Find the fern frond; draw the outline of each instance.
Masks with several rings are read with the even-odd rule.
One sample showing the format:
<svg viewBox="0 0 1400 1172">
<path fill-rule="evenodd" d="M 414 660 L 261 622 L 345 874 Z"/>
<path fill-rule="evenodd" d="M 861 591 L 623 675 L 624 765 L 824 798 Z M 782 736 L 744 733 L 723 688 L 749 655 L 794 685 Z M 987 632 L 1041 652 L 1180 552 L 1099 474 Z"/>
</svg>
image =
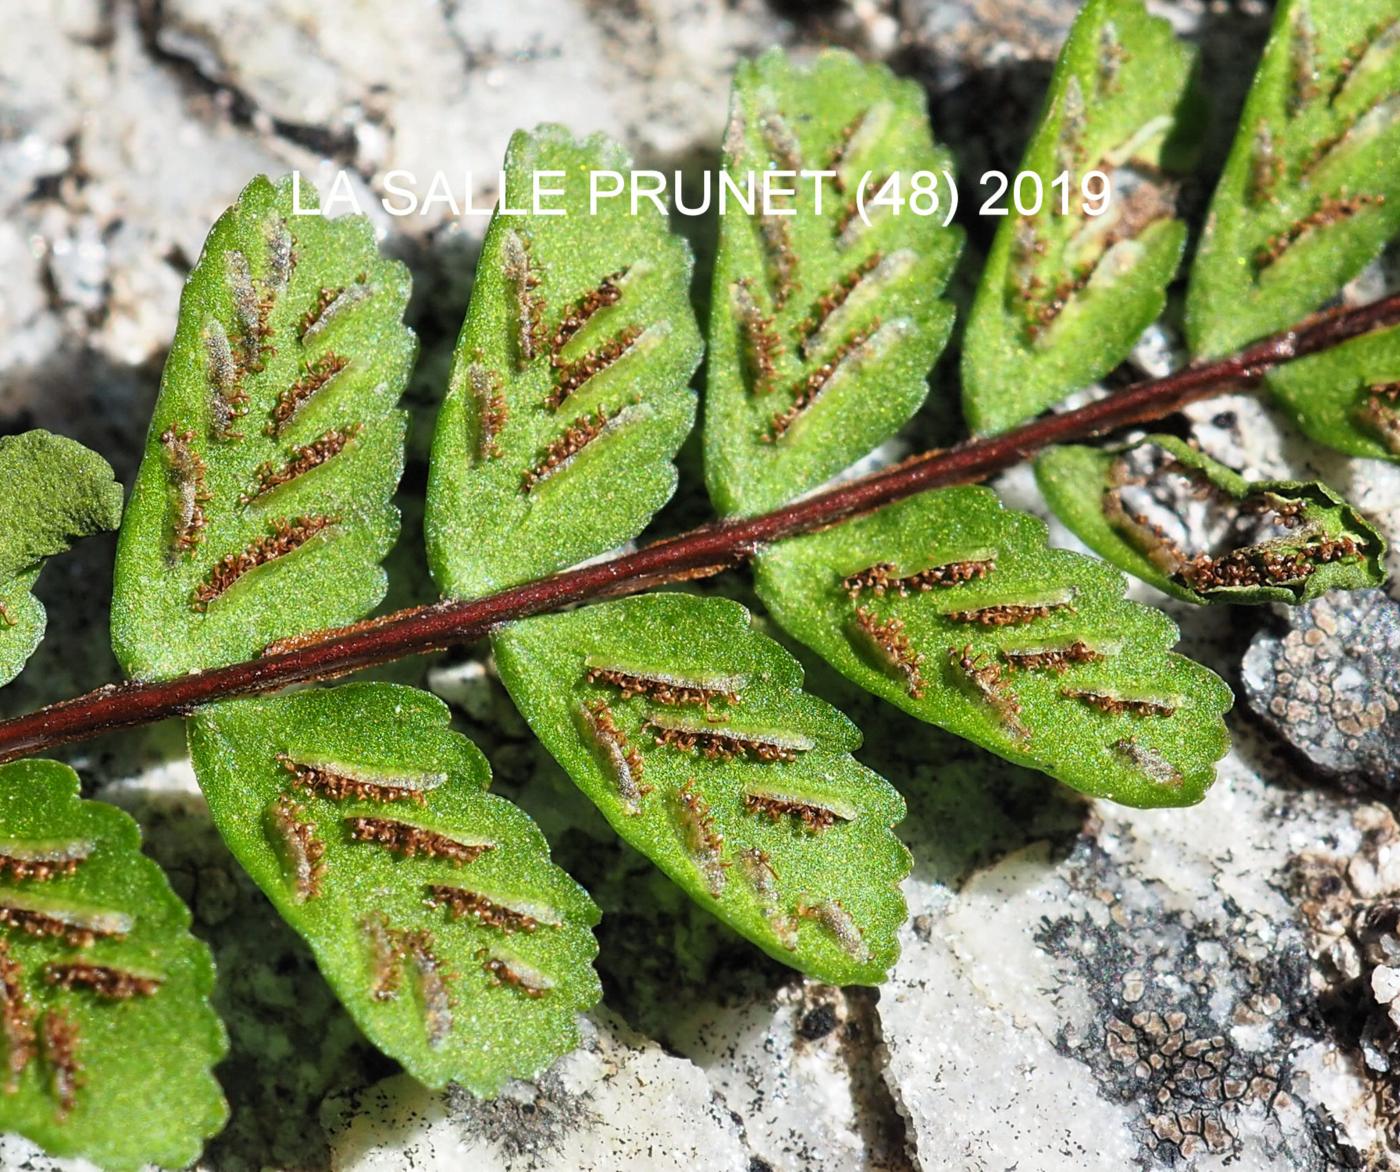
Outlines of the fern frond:
<svg viewBox="0 0 1400 1172">
<path fill-rule="evenodd" d="M 390 501 L 402 470 L 406 415 L 396 407 L 416 354 L 416 340 L 400 320 L 410 291 L 406 268 L 378 256 L 370 223 L 362 217 L 331 219 L 294 210 L 315 206 L 311 193 L 258 177 L 214 226 L 182 296 L 179 327 L 166 365 L 149 437 L 120 537 L 112 625 L 114 650 L 129 675 L 159 678 L 251 658 L 272 642 L 362 618 L 382 600 L 387 580 L 379 564 L 398 534 L 398 513 Z"/>
<path fill-rule="evenodd" d="M 239 861 L 290 925 L 306 938 L 326 979 L 368 1038 L 428 1086 L 457 1082 L 479 1095 L 494 1095 L 508 1078 L 530 1078 L 577 1044 L 576 1014 L 596 1003 L 602 993 L 594 970 L 596 907 L 582 889 L 551 861 L 544 837 L 523 810 L 488 792 L 490 766 L 472 743 L 450 730 L 447 706 L 426 693 L 392 684 L 355 684 L 274 698 L 233 701 L 203 709 L 188 722 L 191 756 L 214 821 Z"/>
<path fill-rule="evenodd" d="M 1076 18 L 1052 78 L 1044 112 L 1006 202 L 1039 191 L 1044 203 L 1030 215 L 1012 211 L 998 229 L 968 322 L 962 360 L 964 414 L 976 434 L 1002 432 L 1108 373 L 1124 359 L 1144 329 L 1160 315 L 1186 241 L 1186 225 L 1176 217 L 1176 180 L 1187 156 L 1183 141 L 1191 133 L 1197 104 L 1190 88 L 1194 57 L 1165 20 L 1149 17 L 1141 0 L 1089 0 Z M 1085 185 L 1096 171 L 1109 194 L 1099 214 L 1089 214 Z M 1021 176 L 1039 177 L 1033 189 Z"/>
<path fill-rule="evenodd" d="M 948 339 L 954 313 L 939 297 L 961 250 L 961 230 L 942 226 L 942 216 L 878 204 L 879 194 L 908 196 L 917 173 L 932 178 L 945 201 L 949 156 L 932 141 L 922 90 L 914 82 L 898 80 L 883 66 L 862 64 L 846 52 L 826 51 L 808 65 L 795 65 L 777 49 L 738 67 L 724 155 L 725 177 L 741 189 L 755 176 L 753 214 L 731 204 L 722 218 L 712 290 L 705 420 L 705 474 L 710 495 L 721 514 L 753 514 L 780 505 L 863 457 L 910 418 L 927 397 L 927 375 Z M 830 171 L 832 176 L 773 182 L 765 209 L 761 179 L 774 171 Z M 868 209 L 868 224 L 856 208 L 861 193 Z"/>
<path fill-rule="evenodd" d="M 1124 600 L 1122 576 L 1100 560 L 1046 546 L 1045 526 L 1035 518 L 1003 509 L 988 489 L 966 487 L 930 491 L 829 529 L 779 543 L 759 556 L 756 578 L 760 597 L 781 626 L 858 684 L 912 714 L 1092 795 L 1138 806 L 1189 805 L 1203 797 L 1229 740 L 1221 717 L 1233 701 L 1228 687 L 1208 669 L 1167 650 L 1177 640 L 1176 626 L 1161 612 Z"/>
<path fill-rule="evenodd" d="M 577 142 L 563 127 L 547 126 L 513 137 L 505 162 L 506 194 L 516 208 L 531 200 L 532 177 L 554 172 L 543 184 L 563 191 L 550 202 L 560 215 L 496 215 L 488 231 L 433 443 L 425 523 L 430 564 L 440 587 L 454 597 L 472 597 L 536 578 L 601 553 L 635 536 L 674 492 L 677 477 L 672 460 L 694 423 L 695 397 L 687 386 L 702 349 L 687 290 L 693 263 L 686 243 L 668 232 L 666 217 L 648 202 L 634 210 L 627 200 L 592 195 L 610 190 L 608 171 L 627 174 L 632 162 L 621 148 L 600 136 Z"/>
<path fill-rule="evenodd" d="M 890 830 L 904 815 L 904 803 L 892 786 L 849 756 L 860 745 L 859 731 L 835 709 L 801 691 L 802 668 L 781 646 L 752 630 L 748 612 L 734 602 L 663 592 L 514 623 L 494 637 L 501 676 L 531 728 L 624 840 L 643 853 L 698 902 L 777 959 L 817 978 L 841 984 L 879 982 L 897 957 L 896 931 L 907 913 L 897 885 L 909 868 L 909 855 Z"/>
</svg>

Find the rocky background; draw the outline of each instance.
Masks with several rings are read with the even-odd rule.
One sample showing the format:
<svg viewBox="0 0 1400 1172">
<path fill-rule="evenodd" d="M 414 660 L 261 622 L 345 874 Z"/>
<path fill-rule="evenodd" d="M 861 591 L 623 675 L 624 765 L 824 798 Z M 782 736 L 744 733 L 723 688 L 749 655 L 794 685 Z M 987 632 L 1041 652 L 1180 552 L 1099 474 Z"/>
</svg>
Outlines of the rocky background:
<svg viewBox="0 0 1400 1172">
<path fill-rule="evenodd" d="M 417 1089 L 366 1044 L 330 996 L 306 951 L 239 872 L 211 828 L 173 724 L 71 750 L 89 791 L 133 810 L 215 951 L 233 1052 L 219 1070 L 234 1116 L 202 1161 L 211 1169 L 828 1169 L 1321 1169 L 1389 1167 L 1400 1148 L 1400 831 L 1389 807 L 1400 772 L 1400 606 L 1383 592 L 1324 598 L 1301 612 L 1215 613 L 1164 603 L 1182 625 L 1184 650 L 1222 672 L 1243 699 L 1232 719 L 1237 743 L 1207 801 L 1191 811 L 1138 812 L 1090 802 L 910 720 L 809 664 L 812 687 L 845 708 L 867 732 L 862 758 L 908 795 L 911 816 L 900 830 L 915 856 L 903 958 L 882 990 L 836 989 L 797 979 L 727 932 L 616 840 L 527 733 L 479 649 L 396 666 L 391 674 L 441 694 L 492 760 L 501 790 L 540 817 L 560 859 L 599 899 L 605 1005 L 587 1021 L 585 1047 L 492 1104 Z M 130 481 L 186 275 L 210 223 L 255 172 L 353 173 L 367 188 L 389 168 L 493 176 L 512 129 L 550 118 L 621 137 L 646 167 L 714 166 L 734 60 L 768 45 L 843 44 L 927 83 L 937 135 L 953 147 L 963 176 L 1015 165 L 1074 0 L 417 0 L 317 3 L 310 0 L 42 0 L 7 6 L 0 69 L 0 432 L 44 425 L 92 444 Z M 394 603 L 431 598 L 414 530 L 428 422 L 468 294 L 482 220 L 384 219 L 385 247 L 412 265 L 424 355 L 412 395 L 418 413 Z M 1210 453 L 1251 475 L 1322 475 L 1400 536 L 1400 474 L 1386 465 L 1341 459 L 1309 446 L 1249 395 L 1194 406 L 1188 429 Z M 116 677 L 105 639 L 112 542 L 96 540 L 43 575 L 52 633 L 28 671 L 0 697 L 6 715 Z M 1200 45 L 1215 111 L 1204 174 L 1220 159 L 1270 14 L 1259 0 L 1163 0 L 1153 5 Z M 930 407 L 904 447 L 957 433 L 945 358 Z M 1137 373 L 1160 373 L 1175 357 L 1171 316 L 1134 354 Z M 0 1167 L 62 1168 L 17 1140 L 0 1138 Z M 1039 507 L 1024 468 L 997 483 L 1010 504 Z M 660 520 L 670 528 L 704 514 L 693 486 Z M 1349 293 L 1370 298 L 1393 283 L 1394 266 L 1376 265 Z M 991 227 L 971 221 L 965 295 Z M 694 236 L 703 267 L 710 225 L 679 225 Z"/>
</svg>

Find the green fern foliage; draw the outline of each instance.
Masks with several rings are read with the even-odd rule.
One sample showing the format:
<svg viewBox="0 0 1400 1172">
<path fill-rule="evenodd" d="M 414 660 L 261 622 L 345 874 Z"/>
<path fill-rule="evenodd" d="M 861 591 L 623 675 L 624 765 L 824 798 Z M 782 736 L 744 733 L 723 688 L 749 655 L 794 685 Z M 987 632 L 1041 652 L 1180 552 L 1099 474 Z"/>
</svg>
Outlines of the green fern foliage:
<svg viewBox="0 0 1400 1172">
<path fill-rule="evenodd" d="M 110 1169 L 133 1169 L 149 1163 L 181 1168 L 197 1159 L 204 1141 L 222 1127 L 229 1112 L 211 1070 L 228 1049 L 224 1029 L 208 1003 L 215 977 L 208 948 L 189 933 L 190 915 L 157 865 L 141 853 L 139 829 L 129 816 L 109 805 L 79 799 L 79 778 L 69 767 L 52 761 L 32 760 L 0 767 L 0 1017 L 5 1057 L 0 1109 L 0 1130 L 21 1133 L 57 1156 L 82 1156 Z"/>
<path fill-rule="evenodd" d="M 1094 796 L 1138 806 L 1178 806 L 1199 801 L 1214 778 L 1214 763 L 1229 745 L 1222 715 L 1233 702 L 1228 687 L 1208 669 L 1169 651 L 1178 630 L 1162 612 L 1124 600 L 1122 575 L 1096 559 L 1047 547 L 1044 523 L 1027 515 L 1003 510 L 990 490 L 967 487 L 928 492 L 821 532 L 780 542 L 759 557 L 758 593 L 781 626 L 858 684 L 912 714 Z"/>
<path fill-rule="evenodd" d="M 1400 225 L 1400 0 L 1285 0 L 1277 5 L 1272 33 L 1242 115 L 1234 146 L 1214 197 L 1191 276 L 1187 322 L 1191 349 L 1197 356 L 1214 357 L 1287 327 L 1322 305 L 1374 258 Z"/>
<path fill-rule="evenodd" d="M 74 540 L 117 527 L 122 512 L 122 491 L 105 459 L 70 439 L 39 430 L 0 438 L 0 485 L 4 486 L 4 514 L 0 524 L 0 686 L 11 681 L 41 641 L 46 621 L 44 606 L 30 592 L 46 559 L 67 550 Z"/>
<path fill-rule="evenodd" d="M 802 66 L 775 50 L 738 67 L 724 149 L 725 177 L 742 190 L 750 176 L 770 175 L 766 206 L 761 181 L 754 182 L 753 213 L 731 205 L 722 220 L 711 298 L 705 433 L 705 475 L 711 499 L 722 514 L 752 514 L 776 507 L 846 467 L 893 434 L 919 408 L 927 394 L 927 375 L 948 339 L 954 311 L 938 297 L 961 250 L 961 230 L 943 226 L 943 211 L 932 212 L 928 197 L 915 198 L 915 183 L 933 183 L 946 205 L 950 159 L 932 140 L 921 88 L 842 52 L 828 51 Z M 827 171 L 827 177 L 803 178 L 802 171 Z"/>
<path fill-rule="evenodd" d="M 398 535 L 398 512 L 389 501 L 401 476 L 406 415 L 396 407 L 416 355 L 416 341 L 401 320 L 410 285 L 405 267 L 379 257 L 368 220 L 296 213 L 315 204 L 312 193 L 258 177 L 214 227 L 182 295 L 179 327 L 166 365 L 149 437 L 120 537 L 111 629 L 118 661 L 133 676 L 160 678 L 249 658 L 279 640 L 362 618 L 382 600 L 387 582 L 379 563 Z"/>
<path fill-rule="evenodd" d="M 904 802 L 886 781 L 851 759 L 861 735 L 843 715 L 801 690 L 802 668 L 780 645 L 752 630 L 749 613 L 735 602 L 663 592 L 514 623 L 493 639 L 502 678 L 531 728 L 624 840 L 650 858 L 689 895 L 777 959 L 819 979 L 841 984 L 880 982 L 897 956 L 896 932 L 907 913 L 897 884 L 909 869 L 909 855 L 890 830 L 904 815 Z"/>
<path fill-rule="evenodd" d="M 694 423 L 695 397 L 687 386 L 701 355 L 701 342 L 689 301 L 690 251 L 654 205 L 609 197 L 610 171 L 625 175 L 632 163 L 620 147 L 598 136 L 578 142 L 560 126 L 545 126 L 513 137 L 505 162 L 506 207 L 531 203 L 535 185 L 556 187 L 552 215 L 496 214 L 487 235 L 434 438 L 425 523 L 430 564 L 445 594 L 468 598 L 538 577 L 601 553 L 635 536 L 674 492 L 677 476 L 672 459 Z"/>
<path fill-rule="evenodd" d="M 1182 142 L 1194 130 L 1193 51 L 1177 40 L 1166 20 L 1149 17 L 1142 0 L 1088 0 L 1075 20 L 1052 79 L 1044 113 L 1006 199 L 1010 214 L 999 227 L 968 322 L 962 362 L 964 412 L 974 433 L 1002 432 L 1113 370 L 1164 308 L 1166 287 L 1175 275 L 1186 240 L 1186 226 L 1175 214 L 1177 173 L 1188 157 Z"/>
<path fill-rule="evenodd" d="M 450 730 L 447 707 L 426 693 L 391 684 L 354 684 L 275 698 L 228 702 L 202 710 L 189 723 L 190 753 L 215 822 L 234 854 L 287 921 L 307 939 L 328 982 L 366 1035 L 421 1082 L 437 1088 L 453 1081 L 480 1095 L 493 1096 L 508 1078 L 531 1078 L 578 1043 L 576 1016 L 602 995 L 594 969 L 596 908 L 585 892 L 549 860 L 548 846 L 527 814 L 487 791 L 490 769 L 476 746 Z"/>
<path fill-rule="evenodd" d="M 1179 598 L 1196 603 L 1218 602 L 1302 604 L 1329 590 L 1374 588 L 1385 581 L 1386 540 L 1365 518 L 1321 482 L 1248 481 L 1174 436 L 1152 436 L 1117 451 L 1081 446 L 1065 446 L 1047 450 L 1036 463 L 1037 479 L 1049 505 L 1090 548 L 1124 570 Z"/>
</svg>

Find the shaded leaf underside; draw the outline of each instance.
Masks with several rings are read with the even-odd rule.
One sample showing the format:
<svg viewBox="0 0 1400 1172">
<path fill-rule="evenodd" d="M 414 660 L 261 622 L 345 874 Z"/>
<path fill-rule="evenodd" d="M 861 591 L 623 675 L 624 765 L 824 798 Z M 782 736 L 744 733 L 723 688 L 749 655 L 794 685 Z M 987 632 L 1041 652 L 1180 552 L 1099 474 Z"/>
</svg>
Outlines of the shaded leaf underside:
<svg viewBox="0 0 1400 1172">
<path fill-rule="evenodd" d="M 0 521 L 0 685 L 10 682 L 42 639 L 46 616 L 42 604 L 30 593 L 44 560 L 67 550 L 75 539 L 116 527 L 121 517 L 122 491 L 105 459 L 70 439 L 38 430 L 0 438 L 0 484 L 3 488 L 3 517 Z"/>
<path fill-rule="evenodd" d="M 896 933 L 906 914 L 898 883 L 909 868 L 908 853 L 889 830 L 904 815 L 904 802 L 888 783 L 852 759 L 860 734 L 839 712 L 801 690 L 801 666 L 778 644 L 752 630 L 748 613 L 736 602 L 666 593 L 636 597 L 512 624 L 493 638 L 501 676 L 531 728 L 624 840 L 643 853 L 703 906 L 776 958 L 820 979 L 842 984 L 879 982 L 897 955 Z"/>
<path fill-rule="evenodd" d="M 155 863 L 141 855 L 139 828 L 125 813 L 101 803 L 79 800 L 79 779 L 69 767 L 52 761 L 30 760 L 0 768 L 0 1052 L 4 1055 L 0 1130 L 20 1132 L 54 1155 L 83 1155 L 106 1167 L 128 1169 L 150 1162 L 181 1168 L 197 1157 L 205 1139 L 221 1129 L 228 1111 L 211 1070 L 228 1048 L 224 1031 L 208 1002 L 215 976 L 208 948 L 189 933 L 190 914 Z"/>
<path fill-rule="evenodd" d="M 1194 53 L 1176 39 L 1167 21 L 1149 17 L 1140 0 L 1091 0 L 1081 10 L 1065 44 L 1051 84 L 1044 115 L 1004 202 L 1013 210 L 1000 224 L 969 319 L 962 360 L 964 411 L 974 433 L 995 433 L 1018 423 L 1114 369 L 1161 311 L 1185 244 L 1186 226 L 1175 217 L 1176 185 L 1169 172 L 1179 155 Z M 1092 171 L 1105 175 L 1111 194 L 1101 215 L 1087 214 L 1083 184 Z M 1018 215 L 1014 200 L 1035 198 L 1025 174 L 1039 175 L 1045 205 L 1035 214 Z M 1051 186 L 1061 174 L 1068 178 L 1068 197 Z"/>
<path fill-rule="evenodd" d="M 480 1095 L 493 1095 L 509 1077 L 530 1078 L 577 1044 L 576 1014 L 600 999 L 592 931 L 599 913 L 585 892 L 549 860 L 548 845 L 528 815 L 504 799 L 486 792 L 490 767 L 473 744 L 450 730 L 448 708 L 429 694 L 391 684 L 358 684 L 273 698 L 227 702 L 201 711 L 188 722 L 191 754 L 215 823 L 238 859 L 287 921 L 307 940 L 328 983 L 371 1041 L 427 1086 L 457 1082 Z"/>
<path fill-rule="evenodd" d="M 852 680 L 905 710 L 1021 764 L 1034 767 L 1088 794 L 1138 806 L 1186 805 L 1201 799 L 1229 742 L 1221 717 L 1231 704 L 1230 690 L 1211 671 L 1167 650 L 1176 641 L 1177 629 L 1163 613 L 1123 599 L 1123 577 L 1099 560 L 1046 546 L 1044 525 L 1035 518 L 1002 509 L 993 492 L 969 486 L 925 493 L 823 532 L 782 542 L 760 556 L 756 573 L 760 597 L 778 622 Z"/>
<path fill-rule="evenodd" d="M 619 147 L 600 137 L 577 142 L 561 127 L 547 126 L 514 136 L 504 164 L 509 207 L 529 205 L 534 175 L 563 172 L 537 181 L 565 192 L 547 201 L 564 215 L 496 215 L 486 235 L 469 310 L 454 355 L 449 387 L 434 436 L 426 519 L 429 559 L 440 588 L 457 598 L 477 596 L 538 577 L 601 553 L 635 536 L 672 494 L 678 477 L 671 461 L 694 423 L 695 395 L 687 388 L 702 349 L 688 296 L 692 264 L 687 244 L 669 233 L 665 216 L 645 201 L 634 214 L 626 198 L 589 201 L 596 171 L 630 173 L 631 161 Z M 609 190 L 608 177 L 597 176 L 598 188 Z"/>
<path fill-rule="evenodd" d="M 947 340 L 954 314 L 939 296 L 961 249 L 961 230 L 942 227 L 942 217 L 877 206 L 879 192 L 909 196 L 916 172 L 934 174 L 944 200 L 949 156 L 932 141 L 922 90 L 914 82 L 897 80 L 884 66 L 862 64 L 846 52 L 826 51 L 808 65 L 793 65 L 777 50 L 738 67 L 725 146 L 725 173 L 741 188 L 753 174 L 757 193 L 752 215 L 732 203 L 721 218 L 708 339 L 705 439 L 706 482 L 718 512 L 750 514 L 778 506 L 863 457 L 909 419 L 926 398 L 928 373 Z M 833 178 L 773 180 L 766 212 L 760 179 L 765 171 L 832 170 Z M 865 175 L 869 225 L 854 206 Z"/>
<path fill-rule="evenodd" d="M 1175 596 L 1195 603 L 1304 603 L 1331 589 L 1363 589 L 1384 583 L 1386 542 L 1379 532 L 1324 484 L 1292 481 L 1248 481 L 1174 436 L 1153 436 L 1118 451 L 1079 446 L 1051 448 L 1036 461 L 1037 479 L 1048 503 L 1081 540 L 1117 566 Z"/>
<path fill-rule="evenodd" d="M 1216 357 L 1292 324 L 1323 304 L 1368 263 L 1400 226 L 1400 0 L 1289 0 L 1278 5 L 1271 35 L 1242 116 L 1236 141 L 1216 192 L 1193 269 L 1188 299 L 1188 334 L 1194 355 Z"/>
<path fill-rule="evenodd" d="M 293 185 L 258 178 L 214 227 L 182 296 L 180 322 L 164 374 L 147 446 L 120 538 L 113 615 L 113 644 L 124 669 L 137 677 L 162 677 L 251 658 L 273 642 L 362 618 L 381 601 L 387 584 L 379 562 L 398 535 L 398 515 L 390 500 L 402 469 L 406 415 L 396 407 L 416 354 L 416 342 L 401 320 L 410 282 L 403 265 L 379 259 L 368 220 L 293 214 Z M 300 192 L 301 207 L 315 205 L 310 191 Z"/>
</svg>

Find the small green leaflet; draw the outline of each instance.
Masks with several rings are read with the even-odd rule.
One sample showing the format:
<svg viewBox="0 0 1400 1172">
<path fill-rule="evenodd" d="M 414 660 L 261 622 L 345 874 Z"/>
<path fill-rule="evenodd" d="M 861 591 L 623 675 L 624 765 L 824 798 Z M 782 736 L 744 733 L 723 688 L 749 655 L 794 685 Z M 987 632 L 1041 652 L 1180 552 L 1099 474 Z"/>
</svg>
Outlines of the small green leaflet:
<svg viewBox="0 0 1400 1172">
<path fill-rule="evenodd" d="M 1285 0 L 1277 5 L 1273 30 L 1244 109 L 1236 141 L 1214 197 L 1192 273 L 1187 306 L 1188 337 L 1196 356 L 1217 357 L 1291 325 L 1329 300 L 1374 257 L 1400 227 L 1400 0 Z"/>
<path fill-rule="evenodd" d="M 598 949 L 591 931 L 600 914 L 588 895 L 549 859 L 548 844 L 523 810 L 489 792 L 490 766 L 472 742 L 450 730 L 448 708 L 429 694 L 394 684 L 356 684 L 272 698 L 232 701 L 201 710 L 188 722 L 191 755 L 215 823 L 239 861 L 287 921 L 307 939 L 326 979 L 369 1039 L 429 1087 L 456 1081 L 478 1095 L 494 1095 L 509 1078 L 531 1078 L 577 1044 L 576 1014 L 595 1005 L 602 993 L 591 963 Z"/>
<path fill-rule="evenodd" d="M 387 580 L 378 563 L 396 540 L 399 514 L 390 502 L 402 469 L 406 414 L 396 407 L 416 355 L 416 340 L 401 320 L 410 287 L 405 266 L 378 258 L 370 223 L 362 217 L 332 219 L 293 211 L 316 206 L 312 192 L 258 177 L 215 225 L 183 292 L 178 330 L 168 357 L 146 449 L 119 541 L 112 623 L 114 649 L 126 672 L 140 678 L 161 678 L 251 658 L 278 640 L 361 619 L 383 599 Z"/>
<path fill-rule="evenodd" d="M 190 915 L 157 865 L 141 853 L 139 828 L 128 815 L 107 804 L 79 799 L 79 778 L 66 764 L 30 759 L 0 768 L 0 1021 L 5 1056 L 0 1097 L 0 1131 L 22 1133 L 54 1156 L 82 1156 L 110 1169 L 133 1169 L 150 1162 L 175 1169 L 194 1163 L 206 1139 L 219 1131 L 229 1113 L 211 1069 L 227 1052 L 226 1032 L 208 1003 L 215 975 L 208 948 L 189 933 Z"/>
<path fill-rule="evenodd" d="M 4 486 L 5 509 L 0 524 L 0 686 L 12 680 L 41 641 L 47 619 L 42 604 L 30 593 L 45 559 L 68 550 L 73 540 L 117 527 L 121 517 L 122 491 L 105 459 L 73 440 L 37 430 L 0 438 L 0 485 Z"/>
<path fill-rule="evenodd" d="M 1267 386 L 1303 431 L 1313 439 L 1348 455 L 1400 461 L 1400 327 L 1359 337 L 1329 351 L 1292 362 L 1268 375 Z"/>
<path fill-rule="evenodd" d="M 1156 435 L 1115 451 L 1073 445 L 1049 449 L 1036 462 L 1037 479 L 1047 502 L 1071 530 L 1101 556 L 1171 595 L 1196 603 L 1304 603 L 1329 590 L 1377 587 L 1385 581 L 1386 539 L 1354 509 L 1321 482 L 1248 481 L 1174 436 Z"/>
<path fill-rule="evenodd" d="M 1075 20 L 1051 82 L 1045 111 L 1005 202 L 1012 213 L 998 229 L 968 322 L 962 360 L 964 412 L 974 433 L 1002 432 L 1108 373 L 1124 359 L 1144 329 L 1160 315 L 1184 248 L 1187 226 L 1175 216 L 1176 186 L 1169 173 L 1184 164 L 1181 139 L 1195 110 L 1189 88 L 1195 56 L 1164 20 L 1149 17 L 1141 0 L 1089 0 Z M 1033 186 L 1022 175 L 1039 176 Z"/>
<path fill-rule="evenodd" d="M 992 491 L 963 486 L 928 492 L 819 533 L 782 541 L 758 559 L 757 583 L 760 596 L 777 622 L 855 682 L 918 717 L 1089 794 L 1136 806 L 1181 806 L 1199 801 L 1214 778 L 1214 764 L 1229 746 L 1222 716 L 1233 700 L 1227 686 L 1209 670 L 1168 650 L 1179 633 L 1164 613 L 1124 600 L 1122 575 L 1099 560 L 1047 546 L 1045 527 L 1037 518 L 1003 509 Z"/>
<path fill-rule="evenodd" d="M 731 200 L 722 218 L 712 291 L 704 445 L 707 487 L 718 511 L 751 515 L 780 505 L 838 473 L 896 432 L 928 395 L 927 375 L 948 339 L 954 310 L 938 297 L 961 250 L 962 232 L 943 226 L 943 204 L 931 215 L 929 185 L 946 201 L 950 157 L 932 141 L 922 88 L 843 52 L 825 51 L 807 65 L 792 65 L 778 49 L 738 66 L 724 151 L 725 180 L 742 190 L 753 174 L 753 215 Z M 769 179 L 769 204 L 764 214 L 764 173 L 834 171 L 834 177 Z M 869 224 L 855 208 L 863 189 Z M 888 205 L 895 195 L 906 201 L 898 210 Z"/>
<path fill-rule="evenodd" d="M 510 624 L 493 638 L 500 675 L 533 731 L 628 844 L 642 852 L 694 899 L 774 957 L 812 976 L 838 984 L 879 983 L 898 956 L 897 932 L 907 913 L 898 885 L 910 867 L 909 854 L 890 831 L 905 813 L 904 802 L 892 786 L 849 756 L 861 741 L 859 731 L 834 708 L 801 691 L 802 668 L 781 646 L 751 629 L 749 612 L 732 601 L 662 592 Z"/>
<path fill-rule="evenodd" d="M 666 216 L 647 201 L 634 210 L 626 199 L 601 199 L 590 209 L 590 190 L 609 191 L 607 171 L 628 174 L 632 161 L 618 145 L 598 136 L 577 143 L 563 127 L 547 126 L 513 136 L 505 161 L 506 208 L 529 207 L 535 183 L 564 192 L 546 201 L 559 215 L 496 214 L 489 227 L 433 442 L 425 525 L 430 565 L 441 589 L 454 597 L 473 597 L 531 580 L 601 553 L 637 535 L 675 490 L 677 475 L 672 459 L 694 424 L 695 395 L 687 386 L 703 350 L 689 299 L 692 259 L 686 242 L 668 232 Z"/>
</svg>

